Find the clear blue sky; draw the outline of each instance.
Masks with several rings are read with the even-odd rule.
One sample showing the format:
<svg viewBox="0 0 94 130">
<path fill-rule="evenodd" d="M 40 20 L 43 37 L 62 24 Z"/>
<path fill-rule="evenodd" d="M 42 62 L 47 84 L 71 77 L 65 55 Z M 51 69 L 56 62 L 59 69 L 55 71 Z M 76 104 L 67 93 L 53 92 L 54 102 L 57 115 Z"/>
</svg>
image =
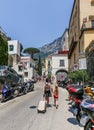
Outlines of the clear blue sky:
<svg viewBox="0 0 94 130">
<path fill-rule="evenodd" d="M 22 44 L 24 48 L 31 47 L 40 47 L 53 41 L 57 38 L 61 36 L 66 28 L 68 28 L 69 22 L 70 17 L 73 3 L 73 0 L 0 0 L 0 25 L 4 30 L 7 34 L 7 36 L 11 37 L 12 39 L 16 39 L 20 41 Z"/>
</svg>

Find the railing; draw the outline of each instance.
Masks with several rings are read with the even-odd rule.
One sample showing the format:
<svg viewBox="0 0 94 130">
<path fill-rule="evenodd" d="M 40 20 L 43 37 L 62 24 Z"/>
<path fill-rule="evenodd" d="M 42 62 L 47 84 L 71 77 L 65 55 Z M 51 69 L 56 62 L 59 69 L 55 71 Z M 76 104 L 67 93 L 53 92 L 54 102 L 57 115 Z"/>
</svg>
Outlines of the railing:
<svg viewBox="0 0 94 130">
<path fill-rule="evenodd" d="M 91 20 L 88 21 L 83 23 L 81 30 L 82 31 L 86 29 L 93 29 L 94 27 L 94 21 L 89 21 Z"/>
</svg>

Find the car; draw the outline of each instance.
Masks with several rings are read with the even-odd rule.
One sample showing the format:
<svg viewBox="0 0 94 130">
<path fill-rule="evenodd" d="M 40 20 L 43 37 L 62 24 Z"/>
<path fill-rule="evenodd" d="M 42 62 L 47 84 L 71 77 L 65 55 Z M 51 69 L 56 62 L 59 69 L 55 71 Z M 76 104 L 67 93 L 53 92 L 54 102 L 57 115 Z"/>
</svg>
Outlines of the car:
<svg viewBox="0 0 94 130">
<path fill-rule="evenodd" d="M 1 66 L 0 67 L 0 82 L 5 82 L 3 83 L 7 82 L 7 84 L 11 87 L 13 87 L 18 84 L 18 83 L 21 79 L 17 72 L 13 69 L 7 66 L 3 66 L 5 65 Z"/>
</svg>

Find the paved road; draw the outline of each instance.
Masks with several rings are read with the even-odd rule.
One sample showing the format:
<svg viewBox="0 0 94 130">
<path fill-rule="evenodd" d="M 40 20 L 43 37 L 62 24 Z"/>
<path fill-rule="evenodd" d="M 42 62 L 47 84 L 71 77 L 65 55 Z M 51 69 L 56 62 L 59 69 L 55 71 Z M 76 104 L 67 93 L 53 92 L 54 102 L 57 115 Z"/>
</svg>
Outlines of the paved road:
<svg viewBox="0 0 94 130">
<path fill-rule="evenodd" d="M 69 129 L 74 130 L 83 130 L 78 124 L 75 118 L 69 110 L 68 100 L 67 102 L 66 99 L 68 95 L 67 91 L 65 89 L 59 88 L 59 107 L 57 110 L 53 105 L 53 98 L 50 98 L 50 102 L 51 106 L 47 108 L 47 112 L 45 114 L 37 113 L 37 109 L 38 103 L 42 98 L 42 87 L 44 83 L 43 82 L 39 82 L 35 85 L 35 89 L 34 91 L 27 94 L 23 96 L 18 97 L 5 103 L 1 103 L 0 106 L 0 130 L 65 130 Z"/>
</svg>

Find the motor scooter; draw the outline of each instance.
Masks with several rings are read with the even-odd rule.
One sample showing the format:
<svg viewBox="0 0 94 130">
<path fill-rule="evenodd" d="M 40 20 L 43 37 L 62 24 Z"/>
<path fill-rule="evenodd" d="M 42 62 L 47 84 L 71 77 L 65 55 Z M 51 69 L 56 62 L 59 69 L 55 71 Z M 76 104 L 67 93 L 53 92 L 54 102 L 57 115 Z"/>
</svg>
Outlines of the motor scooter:
<svg viewBox="0 0 94 130">
<path fill-rule="evenodd" d="M 9 88 L 7 84 L 4 84 L 1 92 L 2 96 L 1 98 L 1 102 L 7 101 L 8 100 L 14 97 L 14 90 L 15 92 L 14 88 L 10 87 Z"/>
<path fill-rule="evenodd" d="M 25 84 L 26 88 L 27 86 L 27 91 L 30 92 L 34 90 L 34 82 L 32 81 L 27 81 Z"/>
<path fill-rule="evenodd" d="M 82 113 L 80 121 L 80 123 L 83 127 L 84 125 L 84 130 L 94 130 L 94 99 L 86 99 L 82 101 L 81 105 Z"/>
<path fill-rule="evenodd" d="M 17 92 L 17 96 L 19 96 L 23 94 L 26 94 L 28 90 L 27 89 L 26 85 L 22 83 L 19 83 L 17 86 L 16 90 Z"/>
<path fill-rule="evenodd" d="M 78 114 L 79 114 L 79 121 L 80 125 L 84 127 L 84 130 L 94 130 L 94 97 L 93 99 L 94 96 L 92 96 L 90 97 L 92 98 L 88 97 L 90 98 L 87 97 L 83 99 L 80 105 L 80 110 Z M 94 87 L 91 87 L 91 90 L 93 94 L 94 95 Z"/>
</svg>

